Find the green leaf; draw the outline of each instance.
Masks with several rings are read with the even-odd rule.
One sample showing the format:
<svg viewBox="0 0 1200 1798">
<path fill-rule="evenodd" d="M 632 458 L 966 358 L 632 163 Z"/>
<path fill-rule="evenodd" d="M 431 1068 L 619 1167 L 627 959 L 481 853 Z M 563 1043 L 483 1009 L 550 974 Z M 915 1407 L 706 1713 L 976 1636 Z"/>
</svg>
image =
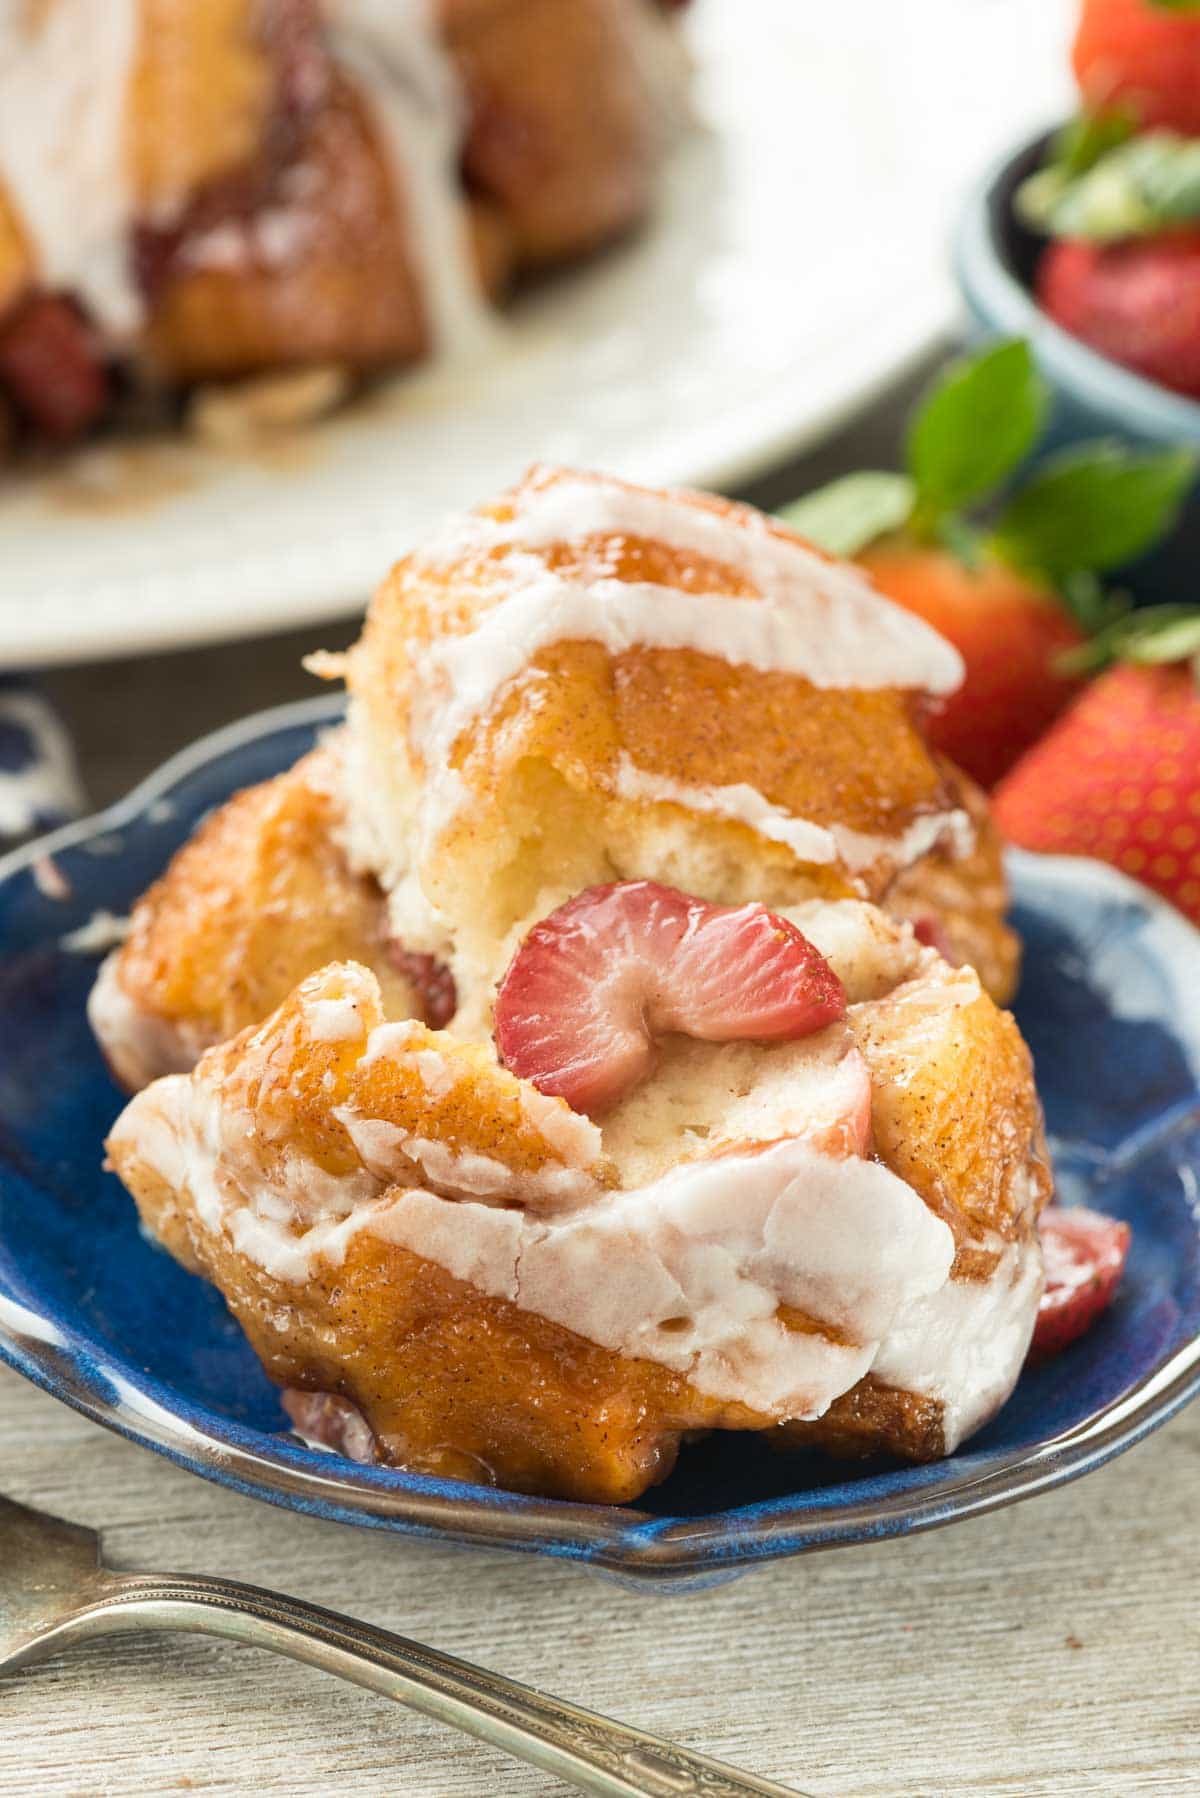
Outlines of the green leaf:
<svg viewBox="0 0 1200 1798">
<path fill-rule="evenodd" d="M 1026 223 L 1050 235 L 1102 242 L 1152 234 L 1200 219 L 1200 142 L 1166 130 L 1144 133 L 1110 150 L 1078 174 L 1060 165 L 1046 166 L 1022 184 L 1016 196 L 1017 210 Z"/>
<path fill-rule="evenodd" d="M 939 521 L 935 534 L 936 540 L 954 556 L 968 571 L 975 572 L 979 569 L 984 549 L 984 539 L 979 530 L 957 514 L 948 514 Z"/>
<path fill-rule="evenodd" d="M 1039 436 L 1047 408 L 1047 392 L 1024 340 L 1004 340 L 954 364 L 940 377 L 912 420 L 907 445 L 907 464 L 918 493 L 913 525 L 922 533 L 934 534 L 940 517 L 991 494 L 1025 457 Z"/>
<path fill-rule="evenodd" d="M 994 551 L 1010 563 L 1061 584 L 1080 570 L 1103 572 L 1132 561 L 1171 529 L 1197 471 L 1197 457 L 1184 449 L 1137 455 L 1117 445 L 1104 443 L 1076 448 L 1048 462 L 1009 503 L 995 525 L 991 541 Z"/>
<path fill-rule="evenodd" d="M 1132 596 L 1125 590 L 1107 588 L 1093 571 L 1080 569 L 1070 572 L 1059 584 L 1060 595 L 1068 610 L 1085 633 L 1092 637 L 1108 629 L 1132 608 Z"/>
<path fill-rule="evenodd" d="M 906 475 L 880 471 L 865 471 L 846 476 L 781 509 L 779 515 L 788 525 L 831 554 L 850 557 L 881 536 L 906 524 L 916 496 L 912 481 Z"/>
<path fill-rule="evenodd" d="M 1134 613 L 1125 622 L 1125 630 L 1120 640 L 1123 659 L 1146 664 L 1172 663 L 1189 659 L 1200 652 L 1200 610 L 1193 606 L 1160 606 Z"/>
<path fill-rule="evenodd" d="M 1200 0 L 1151 0 L 1151 4 L 1158 10 L 1185 12 L 1200 12 Z"/>
<path fill-rule="evenodd" d="M 1081 175 L 1096 164 L 1103 156 L 1129 139 L 1136 131 L 1136 120 L 1128 111 L 1118 109 L 1095 112 L 1081 112 L 1062 127 L 1055 138 L 1047 168 L 1053 168 L 1065 177 Z"/>
<path fill-rule="evenodd" d="M 1144 665 L 1177 663 L 1200 656 L 1200 607 L 1181 605 L 1164 605 L 1131 612 L 1117 618 L 1087 642 L 1061 655 L 1055 665 L 1065 674 L 1089 674 L 1097 672 L 1115 661 L 1128 661 Z"/>
</svg>

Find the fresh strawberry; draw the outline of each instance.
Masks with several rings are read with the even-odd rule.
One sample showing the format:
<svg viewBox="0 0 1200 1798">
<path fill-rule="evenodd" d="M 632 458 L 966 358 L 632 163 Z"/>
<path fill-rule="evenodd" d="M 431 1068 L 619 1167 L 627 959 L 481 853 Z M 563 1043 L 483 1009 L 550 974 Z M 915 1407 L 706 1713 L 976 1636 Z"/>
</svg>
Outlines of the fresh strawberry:
<svg viewBox="0 0 1200 1798">
<path fill-rule="evenodd" d="M 1042 307 L 1060 326 L 1102 354 L 1171 389 L 1200 399 L 1200 230 L 1191 229 L 1109 243 L 1065 240 L 1051 244 L 1042 256 L 1037 273 L 1037 294 Z"/>
<path fill-rule="evenodd" d="M 1142 127 L 1165 126 L 1189 135 L 1200 135 L 1200 15 L 1192 8 L 1146 0 L 1083 0 L 1072 60 L 1080 90 L 1089 109 L 1127 111 Z"/>
<path fill-rule="evenodd" d="M 39 433 L 56 442 L 67 442 L 81 435 L 103 411 L 108 399 L 107 381 L 87 325 L 68 301 L 40 293 L 25 300 L 0 324 L 0 388 L 7 391 L 17 409 L 27 417 Z"/>
<path fill-rule="evenodd" d="M 1115 1297 L 1127 1256 L 1131 1233 L 1127 1224 L 1089 1210 L 1051 1205 L 1042 1215 L 1039 1225 L 1046 1277 L 1029 1356 L 1038 1362 L 1058 1353 L 1088 1330 Z"/>
<path fill-rule="evenodd" d="M 1185 664 L 1154 666 L 1124 664 L 1111 669 L 1087 688 L 1041 742 L 1031 749 L 994 793 L 994 814 L 1002 830 L 1016 843 L 1037 850 L 1095 856 L 1116 865 L 1160 891 L 1200 925 L 1200 696 L 1192 670 Z"/>
<path fill-rule="evenodd" d="M 929 741 L 985 787 L 991 787 L 1045 730 L 1078 690 L 1078 681 L 1055 672 L 1055 656 L 1083 642 L 1083 633 L 1049 588 L 989 557 L 970 567 L 949 551 L 894 537 L 866 550 L 858 559 L 880 591 L 907 610 L 921 616 L 960 650 L 966 669 L 964 683 L 928 722 Z"/>
<path fill-rule="evenodd" d="M 574 1109 L 596 1115 L 610 1107 L 649 1073 L 655 1059 L 655 1037 L 673 1032 L 708 1041 L 797 1039 L 844 1017 L 846 1002 L 842 984 L 819 952 L 794 925 L 754 903 L 735 908 L 716 906 L 652 881 L 637 880 L 586 889 L 537 924 L 523 942 L 498 989 L 495 1013 L 496 1041 L 503 1064 L 549 1094 L 563 1096 Z"/>
<path fill-rule="evenodd" d="M 1138 558 L 1171 527 L 1196 473 L 1196 460 L 1185 450 L 1140 454 L 1109 444 L 1083 445 L 1047 461 L 1013 489 L 1012 476 L 1037 440 L 1050 400 L 1027 343 L 1008 339 L 950 365 L 922 400 L 909 425 L 905 472 L 865 471 L 847 476 L 784 509 L 782 516 L 795 530 L 832 554 L 854 557 L 889 599 L 922 617 L 957 646 L 965 663 L 965 684 L 928 723 L 929 740 L 986 787 L 998 780 L 1069 702 L 1079 685 L 1059 667 L 1060 656 L 1083 643 L 1085 633 L 1107 625 L 1117 607 L 1097 578 Z"/>
</svg>

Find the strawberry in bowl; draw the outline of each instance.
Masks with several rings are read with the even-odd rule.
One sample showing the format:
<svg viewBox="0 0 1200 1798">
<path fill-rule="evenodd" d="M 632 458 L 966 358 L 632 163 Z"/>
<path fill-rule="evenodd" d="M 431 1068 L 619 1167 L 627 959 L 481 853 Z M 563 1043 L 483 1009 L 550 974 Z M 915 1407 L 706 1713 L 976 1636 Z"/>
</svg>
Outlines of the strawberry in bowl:
<svg viewBox="0 0 1200 1798">
<path fill-rule="evenodd" d="M 1200 9 L 1193 0 L 1083 0 L 1072 60 L 1081 96 L 1081 113 L 1055 138 L 1045 164 L 1019 187 L 1015 210 L 1024 224 L 1048 242 L 1037 259 L 1033 285 L 1038 303 L 1055 323 L 1102 355 L 1161 387 L 1194 399 L 1200 398 Z"/>
</svg>

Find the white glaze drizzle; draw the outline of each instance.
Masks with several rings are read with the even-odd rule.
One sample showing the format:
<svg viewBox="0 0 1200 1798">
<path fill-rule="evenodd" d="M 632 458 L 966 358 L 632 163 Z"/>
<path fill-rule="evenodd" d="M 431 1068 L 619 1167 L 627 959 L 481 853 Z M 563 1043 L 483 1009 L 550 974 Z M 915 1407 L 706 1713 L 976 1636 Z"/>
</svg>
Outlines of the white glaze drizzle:
<svg viewBox="0 0 1200 1798">
<path fill-rule="evenodd" d="M 753 585 L 773 605 L 779 622 L 773 654 L 758 631 L 749 655 L 744 625 L 731 631 L 726 649 L 714 642 L 709 614 L 734 602 L 716 595 L 687 595 L 696 617 L 696 637 L 679 641 L 678 626 L 669 627 L 666 642 L 656 637 L 652 598 L 645 600 L 647 635 L 633 640 L 660 647 L 691 647 L 770 671 L 802 675 L 816 686 L 834 688 L 908 688 L 939 695 L 954 691 L 963 681 L 963 663 L 957 651 L 927 623 L 880 595 L 863 572 L 844 562 L 829 560 L 791 534 L 780 534 L 760 512 L 741 507 L 733 518 L 694 501 L 692 496 L 631 487 L 599 477 L 584 479 L 566 475 L 521 493 L 515 518 L 504 523 L 475 515 L 430 545 L 429 556 L 451 558 L 469 547 L 508 545 L 531 552 L 600 536 L 635 537 L 724 565 Z"/>
<path fill-rule="evenodd" d="M 903 687 L 935 693 L 951 691 L 962 678 L 961 657 L 936 632 L 877 593 L 859 570 L 827 561 L 798 540 L 774 534 L 763 517 L 746 508 L 731 519 L 679 494 L 663 494 L 568 475 L 522 494 L 511 522 L 475 515 L 451 525 L 422 551 L 422 560 L 440 567 L 472 552 L 507 546 L 502 578 L 507 591 L 464 632 L 446 635 L 413 652 L 414 685 L 409 718 L 410 742 L 427 770 L 415 824 L 415 859 L 418 866 L 470 801 L 470 792 L 449 762 L 456 742 L 542 650 L 566 640 L 597 641 L 614 657 L 639 647 L 693 650 L 765 673 L 788 673 L 832 689 Z M 823 835 L 808 821 L 788 817 L 747 786 L 710 789 L 693 809 L 726 811 L 792 847 L 802 859 L 839 860 L 857 871 L 886 856 L 906 865 L 944 836 L 962 845 L 972 840 L 970 821 L 958 811 L 917 819 L 899 839 L 869 836 L 838 827 Z M 551 570 L 537 554 L 556 542 L 577 542 L 598 536 L 635 536 L 721 563 L 758 588 L 758 597 L 688 592 L 674 586 Z M 348 801 L 355 832 L 369 855 L 372 836 L 385 843 L 388 831 L 365 817 L 379 802 L 369 782 L 364 797 Z M 383 866 L 372 863 L 389 889 L 404 875 L 402 865 Z M 364 722 L 351 707 L 351 737 L 363 735 Z M 640 773 L 626 764 L 627 797 Z M 680 788 L 668 796 L 686 804 Z"/>
<path fill-rule="evenodd" d="M 422 690 L 412 718 L 413 737 L 428 767 L 440 768 L 463 730 L 489 708 L 498 694 L 543 649 L 571 639 L 598 642 L 613 656 L 635 648 L 690 649 L 765 673 L 792 673 L 826 686 L 850 685 L 849 639 L 814 619 L 801 619 L 789 597 L 742 598 L 691 594 L 669 587 L 603 578 L 584 584 L 541 567 L 480 618 L 473 630 L 439 639 L 421 658 Z M 859 677 L 859 686 L 885 683 Z"/>
<path fill-rule="evenodd" d="M 700 786 L 644 771 L 623 754 L 617 770 L 616 789 L 619 796 L 639 802 L 676 804 L 687 810 L 742 823 L 767 838 L 785 844 L 800 860 L 822 865 L 840 863 L 856 874 L 883 859 L 904 869 L 945 841 L 959 856 L 968 852 L 974 841 L 974 829 L 968 814 L 960 809 L 921 815 L 896 836 L 863 833 L 839 824 L 824 826 L 799 818 L 770 802 L 751 785 Z"/>
<path fill-rule="evenodd" d="M 120 954 L 114 951 L 105 958 L 87 1000 L 88 1020 L 109 1064 L 122 1086 L 136 1091 L 164 1073 L 188 1071 L 209 1044 L 193 1026 L 165 1018 L 142 1009 L 127 993 L 119 978 Z"/>
<path fill-rule="evenodd" d="M 466 106 L 454 68 L 440 41 L 430 0 L 322 0 L 340 58 L 351 71 L 371 108 L 397 185 L 403 195 L 409 249 L 417 268 L 435 353 L 467 354 L 493 343 L 500 328 L 480 287 L 458 168 L 466 120 Z"/>
<path fill-rule="evenodd" d="M 143 311 L 128 257 L 133 198 L 125 147 L 125 106 L 139 27 L 139 0 L 51 0 L 31 6 L 7 0 L 0 8 L 0 173 L 34 249 L 41 285 L 77 294 L 98 322 L 118 338 L 136 329 Z"/>
<path fill-rule="evenodd" d="M 569 1212 L 540 1216 L 442 1195 L 421 1187 L 365 1190 L 358 1176 L 344 1177 L 344 1190 L 303 1188 L 304 1164 L 296 1161 L 286 1197 L 294 1221 L 302 1190 L 306 1227 L 302 1235 L 264 1199 L 260 1179 L 248 1194 L 236 1178 L 245 1119 L 223 1113 L 218 1090 L 205 1090 L 202 1073 L 159 1080 L 131 1103 L 115 1127 L 111 1141 L 164 1178 L 209 1232 L 227 1231 L 234 1246 L 278 1280 L 303 1283 L 321 1260 L 339 1265 L 359 1230 L 405 1247 L 494 1297 L 507 1300 L 616 1352 L 650 1360 L 686 1375 L 703 1392 L 780 1417 L 816 1417 L 869 1370 L 882 1338 L 903 1309 L 944 1285 L 955 1253 L 952 1233 L 897 1176 L 871 1160 L 830 1157 L 797 1140 L 685 1164 L 639 1190 L 604 1195 Z M 848 1340 L 786 1329 L 775 1314 L 786 1303 L 820 1319 Z"/>
<path fill-rule="evenodd" d="M 748 783 L 701 787 L 642 770 L 624 753 L 617 768 L 616 789 L 618 796 L 639 803 L 670 803 L 691 811 L 745 824 L 766 838 L 784 844 L 802 861 L 824 864 L 836 861 L 839 852 L 832 830 L 800 818 L 773 804 Z"/>
<path fill-rule="evenodd" d="M 367 1170 L 385 1186 L 410 1177 L 413 1163 L 440 1193 L 476 1199 L 486 1203 L 521 1203 L 533 1211 L 565 1209 L 595 1198 L 601 1187 L 589 1169 L 564 1164 L 517 1171 L 499 1159 L 470 1149 L 455 1148 L 445 1141 L 404 1129 L 389 1121 L 367 1117 L 349 1106 L 335 1107 L 331 1115 L 343 1126 Z"/>
<path fill-rule="evenodd" d="M 1006 1246 L 993 1273 L 985 1280 L 950 1280 L 938 1290 L 914 1302 L 898 1319 L 877 1353 L 871 1372 L 884 1383 L 941 1401 L 945 1452 L 950 1453 L 999 1409 L 1010 1395 L 1027 1355 L 1043 1285 L 1042 1258 L 1034 1238 L 1025 1243 Z"/>
</svg>

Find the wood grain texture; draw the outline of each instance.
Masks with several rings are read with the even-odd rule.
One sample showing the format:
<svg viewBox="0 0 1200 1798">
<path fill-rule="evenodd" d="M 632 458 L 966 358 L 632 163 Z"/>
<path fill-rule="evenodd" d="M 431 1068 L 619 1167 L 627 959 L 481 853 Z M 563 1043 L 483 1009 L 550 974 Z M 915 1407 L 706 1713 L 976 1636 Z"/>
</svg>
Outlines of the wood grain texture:
<svg viewBox="0 0 1200 1798">
<path fill-rule="evenodd" d="M 295 1516 L 207 1484 L 91 1425 L 5 1371 L 0 1373 L 0 1485 L 17 1498 L 105 1529 L 109 1559 L 147 1569 L 213 1572 L 299 1593 L 612 1713 L 826 1798 L 896 1798 L 975 1792 L 998 1798 L 1200 1793 L 1200 1574 L 1195 1497 L 1200 1465 L 1200 1409 L 1194 1409 L 1126 1457 L 1060 1493 L 928 1536 L 763 1568 L 712 1592 L 675 1596 L 629 1591 L 597 1575 L 529 1558 L 415 1543 Z M 560 1785 L 384 1702 L 272 1657 L 194 1638 L 157 1636 L 91 1644 L 0 1686 L 0 1792 L 18 1798 L 193 1792 L 321 1798 L 332 1792 L 442 1798 L 559 1793 Z"/>
<path fill-rule="evenodd" d="M 111 1560 L 152 1570 L 207 1571 L 282 1589 L 404 1632 L 827 1798 L 1119 1798 L 1200 1796 L 1200 1406 L 1119 1461 L 1055 1495 L 929 1536 L 772 1566 L 704 1595 L 631 1592 L 595 1575 L 535 1559 L 444 1548 L 303 1519 L 211 1486 L 89 1424 L 0 1368 L 0 1491 L 104 1529 Z M 144 1637 L 93 1645 L 0 1684 L 0 1793 L 6 1798 L 125 1798 L 125 1794 L 275 1794 L 289 1798 L 548 1798 L 563 1787 L 415 1716 L 289 1663 L 197 1638 Z M 96 802 L 110 801 L 182 743 L 249 710 L 314 691 L 297 662 L 314 641 L 346 642 L 345 625 L 293 638 L 54 673 L 47 684 L 80 742 L 86 778 Z M 805 461 L 779 473 L 746 497 L 772 505 L 849 468 L 892 460 L 912 384 Z"/>
</svg>

